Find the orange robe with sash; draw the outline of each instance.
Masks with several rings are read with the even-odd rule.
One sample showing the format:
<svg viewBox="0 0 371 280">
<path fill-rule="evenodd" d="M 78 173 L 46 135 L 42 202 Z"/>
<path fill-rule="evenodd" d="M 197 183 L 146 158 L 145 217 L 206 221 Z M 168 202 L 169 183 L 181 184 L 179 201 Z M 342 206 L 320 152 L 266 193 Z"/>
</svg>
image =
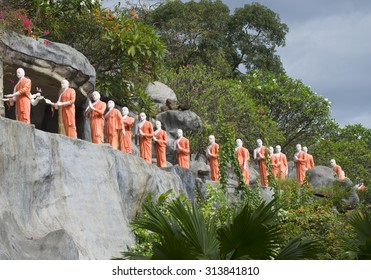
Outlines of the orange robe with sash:
<svg viewBox="0 0 371 280">
<path fill-rule="evenodd" d="M 156 133 L 155 131 L 154 136 L 155 136 L 157 140 L 155 143 L 155 147 L 157 166 L 160 167 L 166 167 L 166 154 L 167 136 L 166 131 L 165 131 L 161 129 Z"/>
<path fill-rule="evenodd" d="M 125 129 L 125 133 L 124 135 L 121 131 L 120 136 L 120 150 L 123 152 L 132 154 L 132 128 L 134 124 L 135 120 L 134 118 L 127 116 L 124 118 L 123 116 L 122 121 L 123 128 Z"/>
<path fill-rule="evenodd" d="M 249 150 L 243 147 L 238 147 L 236 150 L 236 154 L 241 171 L 246 185 L 249 185 L 250 181 L 249 176 L 249 171 L 248 162 L 250 158 Z M 246 161 L 246 169 L 244 168 L 244 164 Z"/>
<path fill-rule="evenodd" d="M 285 154 L 281 153 L 279 154 L 275 154 L 275 157 L 277 161 L 277 163 L 281 163 L 279 164 L 278 173 L 278 179 L 283 180 L 285 180 L 286 176 L 286 172 L 288 168 L 287 158 Z"/>
<path fill-rule="evenodd" d="M 106 129 L 105 128 L 106 136 L 106 142 L 110 144 L 113 148 L 114 149 L 118 149 L 119 141 L 119 136 L 121 132 L 122 134 L 122 117 L 121 113 L 118 109 L 114 108 L 113 108 L 105 115 L 105 119 Z"/>
<path fill-rule="evenodd" d="M 261 179 L 261 186 L 265 187 L 268 186 L 268 173 L 266 167 L 266 162 L 265 153 L 266 147 L 262 145 L 259 153 L 265 158 L 261 158 L 258 154 L 259 161 L 258 159 L 259 167 L 259 171 Z"/>
<path fill-rule="evenodd" d="M 181 148 L 181 150 L 179 150 L 177 145 L 175 145 L 175 149 L 179 166 L 183 168 L 189 169 L 190 168 L 189 155 L 190 153 L 189 140 L 184 137 L 180 137 L 182 138 L 178 140 L 180 141 L 176 141 L 175 144 L 179 144 Z"/>
<path fill-rule="evenodd" d="M 306 168 L 307 162 L 307 157 L 305 152 L 301 151 L 297 154 L 298 159 L 295 163 L 296 169 L 297 181 L 299 184 L 303 184 L 305 179 Z"/>
<path fill-rule="evenodd" d="M 218 182 L 219 180 L 220 175 L 219 172 L 219 167 L 218 158 L 219 146 L 217 143 L 213 143 L 209 148 L 211 155 L 208 154 L 207 156 L 209 160 L 211 177 L 211 180 L 214 181 Z"/>
<path fill-rule="evenodd" d="M 98 111 L 90 110 L 90 120 L 91 134 L 92 142 L 97 144 L 101 144 L 104 143 L 104 113 L 106 109 L 106 103 L 103 102 L 99 100 L 95 103 L 93 103 L 93 107 Z"/>
<path fill-rule="evenodd" d="M 61 106 L 62 117 L 65 134 L 67 136 L 73 138 L 77 138 L 77 134 L 75 120 L 75 105 L 74 105 L 76 98 L 76 94 L 74 89 L 72 88 L 67 88 L 60 96 L 58 101 L 63 102 L 68 102 L 68 100 L 71 104 L 69 105 Z M 55 106 L 56 109 L 59 106 Z"/>
<path fill-rule="evenodd" d="M 308 170 L 312 169 L 314 167 L 314 163 L 313 156 L 309 154 L 307 154 L 307 164 L 306 166 Z"/>
<path fill-rule="evenodd" d="M 152 146 L 153 128 L 152 123 L 148 121 L 145 121 L 141 127 L 137 127 L 143 132 L 143 135 L 139 135 L 140 149 L 140 156 L 150 164 L 152 163 Z"/>
<path fill-rule="evenodd" d="M 21 122 L 24 122 L 30 124 L 30 118 L 31 106 L 30 97 L 31 85 L 31 81 L 30 79 L 26 77 L 22 77 L 18 84 L 17 84 L 15 88 L 15 92 L 17 91 L 21 94 L 17 96 L 16 97 L 16 110 L 17 120 Z"/>
</svg>

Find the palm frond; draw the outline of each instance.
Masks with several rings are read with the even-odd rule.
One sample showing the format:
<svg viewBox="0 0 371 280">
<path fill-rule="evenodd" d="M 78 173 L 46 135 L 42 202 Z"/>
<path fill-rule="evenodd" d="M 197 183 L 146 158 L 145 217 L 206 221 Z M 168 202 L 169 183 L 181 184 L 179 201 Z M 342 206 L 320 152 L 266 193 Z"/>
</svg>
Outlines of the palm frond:
<svg viewBox="0 0 371 280">
<path fill-rule="evenodd" d="M 220 250 L 221 258 L 236 259 L 272 259 L 275 255 L 280 243 L 282 242 L 282 236 L 278 224 L 273 220 L 278 210 L 278 207 L 274 207 L 277 201 L 278 200 L 274 199 L 267 204 L 261 203 L 255 211 L 249 205 L 245 205 L 241 211 L 233 218 L 232 222 L 218 229 L 218 239 L 220 243 Z"/>
<path fill-rule="evenodd" d="M 192 205 L 192 208 L 188 205 L 184 206 L 180 199 L 176 199 L 169 207 L 169 210 L 173 217 L 177 220 L 182 231 L 183 236 L 192 247 L 192 249 L 197 257 L 197 259 L 215 259 L 218 254 L 218 241 L 216 235 L 216 227 L 213 221 L 206 222 L 202 213 L 196 205 Z"/>
<path fill-rule="evenodd" d="M 309 239 L 307 240 L 303 240 L 302 241 L 300 237 L 296 237 L 292 239 L 291 239 L 284 248 L 282 248 L 275 258 L 277 260 L 292 260 L 311 259 L 315 258 L 318 253 L 320 252 L 320 248 L 318 242 Z"/>
</svg>

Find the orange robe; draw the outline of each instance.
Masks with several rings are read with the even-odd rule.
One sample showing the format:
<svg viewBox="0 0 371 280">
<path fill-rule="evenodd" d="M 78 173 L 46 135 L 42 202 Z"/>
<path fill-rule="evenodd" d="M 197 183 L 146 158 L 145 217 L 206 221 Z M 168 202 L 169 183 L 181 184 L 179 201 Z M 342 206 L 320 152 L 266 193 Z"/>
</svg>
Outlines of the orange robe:
<svg viewBox="0 0 371 280">
<path fill-rule="evenodd" d="M 16 110 L 17 120 L 21 122 L 24 122 L 30 124 L 30 116 L 31 106 L 30 97 L 31 85 L 31 81 L 28 77 L 23 77 L 16 86 L 15 88 L 15 92 L 17 91 L 21 94 L 17 96 L 16 97 Z"/>
<path fill-rule="evenodd" d="M 297 181 L 299 184 L 303 184 L 304 183 L 306 170 L 307 158 L 306 153 L 302 151 L 300 151 L 297 155 L 298 159 L 295 163 L 296 169 Z"/>
<path fill-rule="evenodd" d="M 139 136 L 140 148 L 140 157 L 144 158 L 150 165 L 152 162 L 152 146 L 153 128 L 152 123 L 148 121 L 145 121 L 142 126 L 137 128 L 141 129 L 144 134 Z"/>
<path fill-rule="evenodd" d="M 161 129 L 153 134 L 155 136 L 157 140 L 155 143 L 155 147 L 157 166 L 160 167 L 166 167 L 166 154 L 167 136 L 166 131 L 165 131 Z"/>
<path fill-rule="evenodd" d="M 207 158 L 208 156 L 210 166 L 211 180 L 214 181 L 218 182 L 220 177 L 219 170 L 218 158 L 219 146 L 217 143 L 213 143 L 209 148 L 211 155 L 208 154 Z"/>
<path fill-rule="evenodd" d="M 97 102 L 93 103 L 93 106 L 97 111 L 90 110 L 90 120 L 91 134 L 92 142 L 97 144 L 101 144 L 104 143 L 104 112 L 106 109 L 106 104 L 99 100 Z"/>
<path fill-rule="evenodd" d="M 128 116 L 124 118 L 122 118 L 122 124 L 125 130 L 125 134 L 121 133 L 120 134 L 120 150 L 123 152 L 132 154 L 132 128 L 134 124 L 135 120 L 134 118 Z"/>
<path fill-rule="evenodd" d="M 248 149 L 247 149 L 243 147 L 238 147 L 236 150 L 236 154 L 239 165 L 246 185 L 249 185 L 250 181 L 249 176 L 249 171 L 248 162 L 250 158 L 249 152 Z M 244 164 L 246 161 L 246 169 L 244 168 Z"/>
<path fill-rule="evenodd" d="M 268 186 L 268 173 L 266 167 L 266 162 L 265 153 L 266 147 L 262 145 L 259 153 L 265 158 L 261 158 L 258 154 L 259 161 L 258 159 L 259 165 L 259 171 L 261 179 L 261 185 L 265 187 Z"/>
<path fill-rule="evenodd" d="M 307 154 L 307 164 L 306 166 L 308 170 L 312 169 L 314 167 L 314 163 L 313 156 L 309 154 Z"/>
<path fill-rule="evenodd" d="M 106 142 L 110 144 L 113 148 L 114 149 L 118 149 L 119 139 L 119 135 L 122 134 L 122 116 L 120 111 L 115 108 L 113 108 L 105 115 L 105 119 L 106 129 L 105 128 L 106 136 Z"/>
<path fill-rule="evenodd" d="M 339 180 L 344 180 L 345 178 L 343 174 L 341 166 L 337 165 L 336 164 L 333 168 L 333 170 L 337 175 Z"/>
<path fill-rule="evenodd" d="M 279 170 L 280 172 L 280 167 L 279 156 L 277 154 L 273 154 L 273 156 L 272 154 L 270 158 L 272 165 L 272 172 L 276 180 L 277 178 L 278 180 Z"/>
<path fill-rule="evenodd" d="M 285 180 L 286 176 L 286 172 L 288 168 L 287 158 L 285 154 L 281 153 L 279 154 L 275 154 L 275 157 L 277 161 L 276 163 L 280 163 L 278 167 L 278 179 L 283 180 Z"/>
<path fill-rule="evenodd" d="M 65 131 L 65 135 L 72 138 L 77 138 L 77 134 L 75 120 L 75 107 L 74 103 L 76 99 L 76 94 L 74 89 L 72 88 L 67 88 L 60 96 L 58 100 L 58 101 L 63 102 L 68 102 L 68 101 L 72 104 L 63 106 L 61 108 L 64 131 Z M 58 108 L 57 105 L 56 108 Z"/>
<path fill-rule="evenodd" d="M 182 150 L 179 150 L 177 145 L 175 145 L 176 156 L 178 161 L 178 165 L 183 168 L 189 169 L 190 168 L 189 155 L 190 153 L 189 140 L 184 137 L 180 137 L 182 138 L 178 140 L 176 140 L 175 144 L 179 144 Z"/>
</svg>

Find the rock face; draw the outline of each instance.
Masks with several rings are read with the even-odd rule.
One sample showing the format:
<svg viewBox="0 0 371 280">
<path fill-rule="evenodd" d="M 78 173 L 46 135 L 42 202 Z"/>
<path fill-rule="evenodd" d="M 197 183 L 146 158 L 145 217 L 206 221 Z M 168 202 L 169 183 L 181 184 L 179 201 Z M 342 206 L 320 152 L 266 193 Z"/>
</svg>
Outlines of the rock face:
<svg viewBox="0 0 371 280">
<path fill-rule="evenodd" d="M 96 74 L 95 70 L 84 55 L 69 46 L 59 43 L 50 42 L 43 39 L 35 39 L 10 32 L 2 34 L 0 48 L 3 48 L 6 53 L 4 57 L 4 93 L 13 93 L 16 68 L 24 68 L 26 74 L 32 81 L 31 93 L 36 93 L 36 87 L 42 88 L 42 94 L 54 102 L 58 100 L 61 79 L 67 79 L 70 81 L 70 86 L 76 90 L 77 94 L 77 98 L 75 103 L 76 109 L 76 122 L 79 138 L 85 139 L 84 128 L 85 121 L 83 115 L 86 98 L 94 89 Z M 54 132 L 58 132 L 58 114 L 52 115 L 50 107 L 42 101 L 36 106 L 32 108 L 31 122 L 36 125 L 36 127 L 45 131 Z M 14 107 L 10 110 L 6 110 L 6 116 L 15 119 Z"/>
<path fill-rule="evenodd" d="M 146 89 L 145 90 L 148 96 L 152 99 L 154 103 L 160 105 L 164 105 L 168 99 L 176 101 L 177 99 L 176 95 L 172 89 L 166 85 L 160 82 L 156 81 L 148 84 Z"/>
<path fill-rule="evenodd" d="M 114 150 L 108 145 L 97 145 L 81 140 L 36 130 L 34 126 L 0 117 L 0 131 L 8 133 L 0 133 L 0 259 L 108 259 L 120 256 L 120 252 L 124 251 L 135 242 L 128 223 L 140 209 L 140 205 L 148 192 L 152 192 L 155 196 L 172 188 L 177 194 L 184 188 L 178 175 L 160 169 L 153 165 L 149 165 L 139 157 Z"/>
</svg>

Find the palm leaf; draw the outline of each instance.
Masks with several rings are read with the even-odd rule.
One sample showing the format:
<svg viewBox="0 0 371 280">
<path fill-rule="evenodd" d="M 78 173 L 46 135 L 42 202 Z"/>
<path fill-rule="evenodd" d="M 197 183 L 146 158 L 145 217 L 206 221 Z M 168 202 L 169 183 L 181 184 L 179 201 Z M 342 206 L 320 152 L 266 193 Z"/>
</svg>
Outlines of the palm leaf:
<svg viewBox="0 0 371 280">
<path fill-rule="evenodd" d="M 354 228 L 357 234 L 357 239 L 352 240 L 349 242 L 351 245 L 351 249 L 345 252 L 345 254 L 348 258 L 355 259 L 353 258 L 362 259 L 371 259 L 371 213 L 366 210 L 362 210 L 364 211 L 359 211 L 352 215 L 349 222 Z"/>
<path fill-rule="evenodd" d="M 278 209 L 273 207 L 277 200 L 273 199 L 269 204 L 261 203 L 255 211 L 249 205 L 245 205 L 241 211 L 232 219 L 232 222 L 227 225 L 223 226 L 217 231 L 220 244 L 220 250 L 221 258 L 234 259 L 270 259 L 274 257 L 282 240 L 282 236 L 278 224 L 273 221 Z"/>
<path fill-rule="evenodd" d="M 320 251 L 320 246 L 319 248 L 318 242 L 311 240 L 303 240 L 302 241 L 300 237 L 296 237 L 292 239 L 291 239 L 286 246 L 282 249 L 281 250 L 275 258 L 277 260 L 294 260 L 307 259 L 311 259 L 315 258 Z"/>
<path fill-rule="evenodd" d="M 216 227 L 213 221 L 206 222 L 203 215 L 200 211 L 196 204 L 191 207 L 188 205 L 184 206 L 180 199 L 178 198 L 169 206 L 169 210 L 172 215 L 177 221 L 182 231 L 183 236 L 192 248 L 197 259 L 213 259 L 217 258 L 218 254 L 218 241 L 216 237 Z"/>
</svg>

